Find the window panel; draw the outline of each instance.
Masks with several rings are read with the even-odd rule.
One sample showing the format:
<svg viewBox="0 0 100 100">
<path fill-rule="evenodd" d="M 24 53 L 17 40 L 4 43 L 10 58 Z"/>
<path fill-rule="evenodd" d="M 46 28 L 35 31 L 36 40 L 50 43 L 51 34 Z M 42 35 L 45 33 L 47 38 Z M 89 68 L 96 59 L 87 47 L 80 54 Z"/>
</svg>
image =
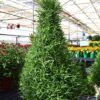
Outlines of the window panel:
<svg viewBox="0 0 100 100">
<path fill-rule="evenodd" d="M 78 4 L 89 3 L 90 3 L 90 0 L 72 0 L 74 1 Z"/>
</svg>

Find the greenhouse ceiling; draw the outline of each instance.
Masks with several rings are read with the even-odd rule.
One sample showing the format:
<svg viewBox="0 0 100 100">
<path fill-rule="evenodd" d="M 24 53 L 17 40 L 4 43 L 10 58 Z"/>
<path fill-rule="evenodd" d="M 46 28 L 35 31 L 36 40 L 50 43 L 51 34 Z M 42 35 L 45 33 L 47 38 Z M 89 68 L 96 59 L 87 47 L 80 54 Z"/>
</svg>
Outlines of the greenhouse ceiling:
<svg viewBox="0 0 100 100">
<path fill-rule="evenodd" d="M 70 21 L 71 21 L 81 27 L 85 30 L 89 32 L 90 30 L 90 33 L 100 33 L 100 0 L 59 0 L 60 3 L 63 9 L 62 13 L 60 14 L 64 17 Z M 34 29 L 34 23 L 35 21 L 33 15 L 34 13 L 33 8 L 34 10 L 34 6 L 36 6 L 36 2 L 32 0 L 0 0 L 0 28 L 8 28 L 6 27 L 10 24 L 16 24 L 14 25 L 20 24 L 22 27 L 30 29 Z"/>
<path fill-rule="evenodd" d="M 78 21 L 80 22 L 81 20 L 82 24 L 84 24 L 91 29 L 95 31 L 93 32 L 100 33 L 100 0 L 59 0 L 61 4 L 62 8 L 63 6 L 63 11 L 69 13 L 70 13 L 71 17 L 76 18 L 74 19 L 79 19 L 77 20 L 76 21 L 80 20 Z"/>
</svg>

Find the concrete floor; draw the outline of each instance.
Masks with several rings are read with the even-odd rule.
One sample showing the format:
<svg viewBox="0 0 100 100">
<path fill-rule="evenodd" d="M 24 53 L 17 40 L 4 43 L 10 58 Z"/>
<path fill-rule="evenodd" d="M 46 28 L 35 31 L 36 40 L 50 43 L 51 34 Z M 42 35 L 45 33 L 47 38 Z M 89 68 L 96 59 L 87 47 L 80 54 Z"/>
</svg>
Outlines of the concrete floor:
<svg viewBox="0 0 100 100">
<path fill-rule="evenodd" d="M 12 90 L 10 91 L 0 91 L 0 100 L 22 100 L 19 95 L 19 94 L 18 90 Z"/>
</svg>

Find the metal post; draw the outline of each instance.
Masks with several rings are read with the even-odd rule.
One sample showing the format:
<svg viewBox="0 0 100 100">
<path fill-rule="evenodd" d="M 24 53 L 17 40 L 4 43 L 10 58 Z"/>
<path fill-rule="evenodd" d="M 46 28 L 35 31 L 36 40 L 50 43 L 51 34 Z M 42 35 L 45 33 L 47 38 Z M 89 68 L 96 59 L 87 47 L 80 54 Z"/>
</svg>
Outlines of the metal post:
<svg viewBox="0 0 100 100">
<path fill-rule="evenodd" d="M 32 0 L 33 2 L 33 35 L 34 33 L 34 12 L 35 8 L 34 10 L 35 3 L 34 2 L 36 1 Z"/>
<path fill-rule="evenodd" d="M 68 23 L 68 41 L 70 41 L 70 20 Z"/>
<path fill-rule="evenodd" d="M 18 40 L 19 36 L 16 36 L 16 44 L 18 44 Z"/>
<path fill-rule="evenodd" d="M 77 26 L 77 46 L 78 44 L 78 24 Z"/>
<path fill-rule="evenodd" d="M 18 37 L 16 35 L 16 45 L 18 42 Z"/>
</svg>

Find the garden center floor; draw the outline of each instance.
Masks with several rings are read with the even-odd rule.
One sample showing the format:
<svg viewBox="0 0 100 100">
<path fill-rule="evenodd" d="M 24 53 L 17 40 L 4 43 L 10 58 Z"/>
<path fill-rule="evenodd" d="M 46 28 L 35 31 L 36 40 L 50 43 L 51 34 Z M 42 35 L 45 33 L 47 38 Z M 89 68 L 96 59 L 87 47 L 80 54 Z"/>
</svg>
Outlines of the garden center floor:
<svg viewBox="0 0 100 100">
<path fill-rule="evenodd" d="M 13 91 L 1 92 L 0 90 L 0 100 L 22 100 L 19 96 L 19 94 L 18 90 L 11 90 Z M 79 100 L 100 100 L 100 99 L 92 96 L 83 96 L 78 99 Z"/>
<path fill-rule="evenodd" d="M 5 92 L 0 91 L 0 100 L 23 100 L 19 97 L 19 93 L 18 90 L 13 90 Z"/>
</svg>

